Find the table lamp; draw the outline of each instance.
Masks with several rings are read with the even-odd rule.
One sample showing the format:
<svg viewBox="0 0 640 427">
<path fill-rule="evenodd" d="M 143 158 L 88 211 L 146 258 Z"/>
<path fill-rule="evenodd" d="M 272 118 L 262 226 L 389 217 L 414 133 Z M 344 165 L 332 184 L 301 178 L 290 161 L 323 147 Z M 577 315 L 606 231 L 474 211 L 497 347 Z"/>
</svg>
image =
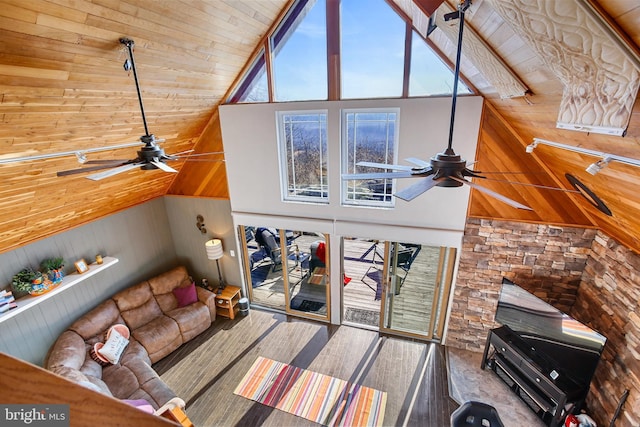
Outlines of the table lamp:
<svg viewBox="0 0 640 427">
<path fill-rule="evenodd" d="M 211 260 L 215 260 L 217 266 L 219 278 L 219 284 L 218 293 L 220 293 L 225 287 L 220 268 L 218 260 L 223 257 L 223 249 L 221 240 L 217 239 L 211 239 L 205 243 L 207 258 Z"/>
</svg>

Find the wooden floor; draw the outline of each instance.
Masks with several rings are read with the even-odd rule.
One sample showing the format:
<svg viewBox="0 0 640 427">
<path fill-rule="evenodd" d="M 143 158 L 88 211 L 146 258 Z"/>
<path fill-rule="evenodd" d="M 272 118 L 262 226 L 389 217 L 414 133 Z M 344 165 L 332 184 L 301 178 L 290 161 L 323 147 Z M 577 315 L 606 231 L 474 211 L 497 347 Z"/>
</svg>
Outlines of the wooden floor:
<svg viewBox="0 0 640 427">
<path fill-rule="evenodd" d="M 449 397 L 444 348 L 436 344 L 382 336 L 375 331 L 310 321 L 271 312 L 252 309 L 248 316 L 230 320 L 219 317 L 210 329 L 153 366 L 166 383 L 187 403 L 186 413 L 197 427 L 230 426 L 307 426 L 318 425 L 312 422 L 233 394 L 235 388 L 258 356 L 262 356 L 388 392 L 384 426 L 448 426 L 450 414 L 458 405 Z"/>
</svg>

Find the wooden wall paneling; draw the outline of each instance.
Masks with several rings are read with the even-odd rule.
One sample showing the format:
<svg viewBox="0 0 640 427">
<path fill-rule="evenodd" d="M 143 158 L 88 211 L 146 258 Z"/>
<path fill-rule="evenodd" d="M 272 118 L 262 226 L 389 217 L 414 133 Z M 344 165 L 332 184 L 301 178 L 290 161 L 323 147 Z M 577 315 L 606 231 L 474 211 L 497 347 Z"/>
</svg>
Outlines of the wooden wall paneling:
<svg viewBox="0 0 640 427">
<path fill-rule="evenodd" d="M 477 191 L 472 191 L 469 212 L 470 216 L 478 217 L 578 225 L 592 225 L 588 218 L 584 215 L 567 194 L 559 191 L 542 189 L 525 185 L 518 185 L 495 181 L 489 179 L 504 180 L 559 188 L 559 183 L 542 164 L 537 161 L 535 156 L 526 153 L 525 146 L 511 128 L 491 105 L 485 105 L 477 154 L 477 163 L 472 168 L 481 171 L 486 171 L 487 180 L 476 179 L 475 182 L 513 199 L 524 203 L 533 208 L 533 212 L 513 208 Z M 514 174 L 491 174 L 495 171 L 506 172 L 517 172 Z"/>
<path fill-rule="evenodd" d="M 581 208 L 586 210 L 593 219 L 594 224 L 625 245 L 636 252 L 640 252 L 640 225 L 637 220 L 640 215 L 640 206 L 635 200 L 637 196 L 637 188 L 629 184 L 635 180 L 640 172 L 638 167 L 613 162 L 594 176 L 587 173 L 584 169 L 599 158 L 545 146 L 538 146 L 535 151 L 545 164 L 557 174 L 558 178 L 566 181 L 563 173 L 570 173 L 575 176 L 604 201 L 614 215 L 610 217 L 603 214 L 581 197 L 577 198 Z"/>
<path fill-rule="evenodd" d="M 193 148 L 216 106 L 268 28 L 287 2 L 282 0 L 247 3 L 183 3 L 178 6 L 172 2 L 102 0 L 87 2 L 5 0 L 0 18 L 0 94 L 0 156 L 23 155 L 64 151 L 136 141 L 144 133 L 133 78 L 121 68 L 126 56 L 118 39 L 125 35 L 136 40 L 135 55 L 149 130 L 159 138 L 166 138 L 161 147 L 169 154 Z M 0 188 L 1 253 L 56 233 L 166 194 L 173 177 L 135 171 L 89 185 L 82 176 L 61 178 L 55 176 L 55 171 L 78 167 L 74 160 L 67 158 L 0 166 L 0 175 L 7 179 Z M 134 158 L 136 149 L 92 154 L 89 159 Z M 224 182 L 216 192 L 228 198 Z M 180 171 L 182 163 L 173 161 L 172 166 Z"/>
<path fill-rule="evenodd" d="M 218 198 L 229 199 L 226 171 L 226 165 L 224 161 L 224 154 L 214 155 L 215 156 L 193 157 L 194 161 L 186 161 L 182 172 L 176 176 L 167 194 Z M 217 108 L 211 119 L 203 131 L 194 149 L 194 154 L 212 152 L 223 152 L 224 148 L 222 138 L 219 115 Z M 211 162 L 198 160 L 207 158 L 216 160 Z"/>
<path fill-rule="evenodd" d="M 80 258 L 92 263 L 97 253 L 117 257 L 120 261 L 112 267 L 90 278 L 83 283 L 53 297 L 3 323 L 0 344 L 0 351 L 10 354 L 33 363 L 40 364 L 46 352 L 57 336 L 74 320 L 119 290 L 167 270 L 178 263 L 163 198 L 159 198 L 135 207 L 53 236 L 8 252 L 0 254 L 0 284 L 2 289 L 10 284 L 12 276 L 26 266 L 38 269 L 40 260 L 53 256 L 61 256 L 66 260 L 66 271 L 74 271 L 73 263 Z"/>
</svg>

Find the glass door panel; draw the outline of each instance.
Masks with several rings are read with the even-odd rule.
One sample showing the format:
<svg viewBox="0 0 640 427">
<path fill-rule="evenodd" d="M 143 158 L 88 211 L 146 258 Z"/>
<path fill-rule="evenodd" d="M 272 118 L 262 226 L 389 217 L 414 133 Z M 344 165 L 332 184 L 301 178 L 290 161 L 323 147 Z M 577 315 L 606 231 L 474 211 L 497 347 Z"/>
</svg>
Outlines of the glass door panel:
<svg viewBox="0 0 640 427">
<path fill-rule="evenodd" d="M 391 242 L 386 245 L 385 253 L 389 266 L 383 289 L 384 312 L 382 329 L 409 335 L 415 335 L 436 340 L 441 338 L 444 325 L 448 295 L 453 275 L 453 268 L 455 261 L 455 248 L 448 248 L 407 243 Z"/>
<path fill-rule="evenodd" d="M 342 269 L 344 273 L 343 282 L 343 298 L 342 315 L 343 323 L 370 329 L 379 329 L 383 280 L 385 276 L 384 267 L 384 255 L 385 241 L 352 237 L 343 237 L 342 242 Z"/>
<path fill-rule="evenodd" d="M 329 297 L 328 264 L 328 237 L 322 234 L 304 231 L 287 230 L 261 226 L 240 226 L 241 241 L 244 242 L 244 272 L 249 289 L 251 303 L 268 308 L 289 312 L 294 311 L 306 313 L 311 317 L 327 318 Z"/>
<path fill-rule="evenodd" d="M 326 318 L 329 312 L 328 307 L 329 284 L 328 275 L 329 268 L 328 237 L 320 233 L 314 233 L 299 231 L 294 231 L 295 240 L 291 242 L 291 253 L 288 259 L 288 279 L 290 303 L 288 307 L 292 310 Z"/>
</svg>

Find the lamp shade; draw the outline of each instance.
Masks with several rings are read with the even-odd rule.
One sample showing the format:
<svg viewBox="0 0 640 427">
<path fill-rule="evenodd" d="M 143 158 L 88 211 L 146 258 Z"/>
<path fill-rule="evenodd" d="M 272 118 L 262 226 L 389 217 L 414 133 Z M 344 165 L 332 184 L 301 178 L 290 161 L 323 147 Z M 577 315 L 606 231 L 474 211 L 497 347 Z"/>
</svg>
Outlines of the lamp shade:
<svg viewBox="0 0 640 427">
<path fill-rule="evenodd" d="M 217 239 L 211 239 L 205 243 L 206 252 L 208 259 L 212 260 L 216 260 L 222 258 L 223 254 L 223 249 L 221 240 Z"/>
</svg>

